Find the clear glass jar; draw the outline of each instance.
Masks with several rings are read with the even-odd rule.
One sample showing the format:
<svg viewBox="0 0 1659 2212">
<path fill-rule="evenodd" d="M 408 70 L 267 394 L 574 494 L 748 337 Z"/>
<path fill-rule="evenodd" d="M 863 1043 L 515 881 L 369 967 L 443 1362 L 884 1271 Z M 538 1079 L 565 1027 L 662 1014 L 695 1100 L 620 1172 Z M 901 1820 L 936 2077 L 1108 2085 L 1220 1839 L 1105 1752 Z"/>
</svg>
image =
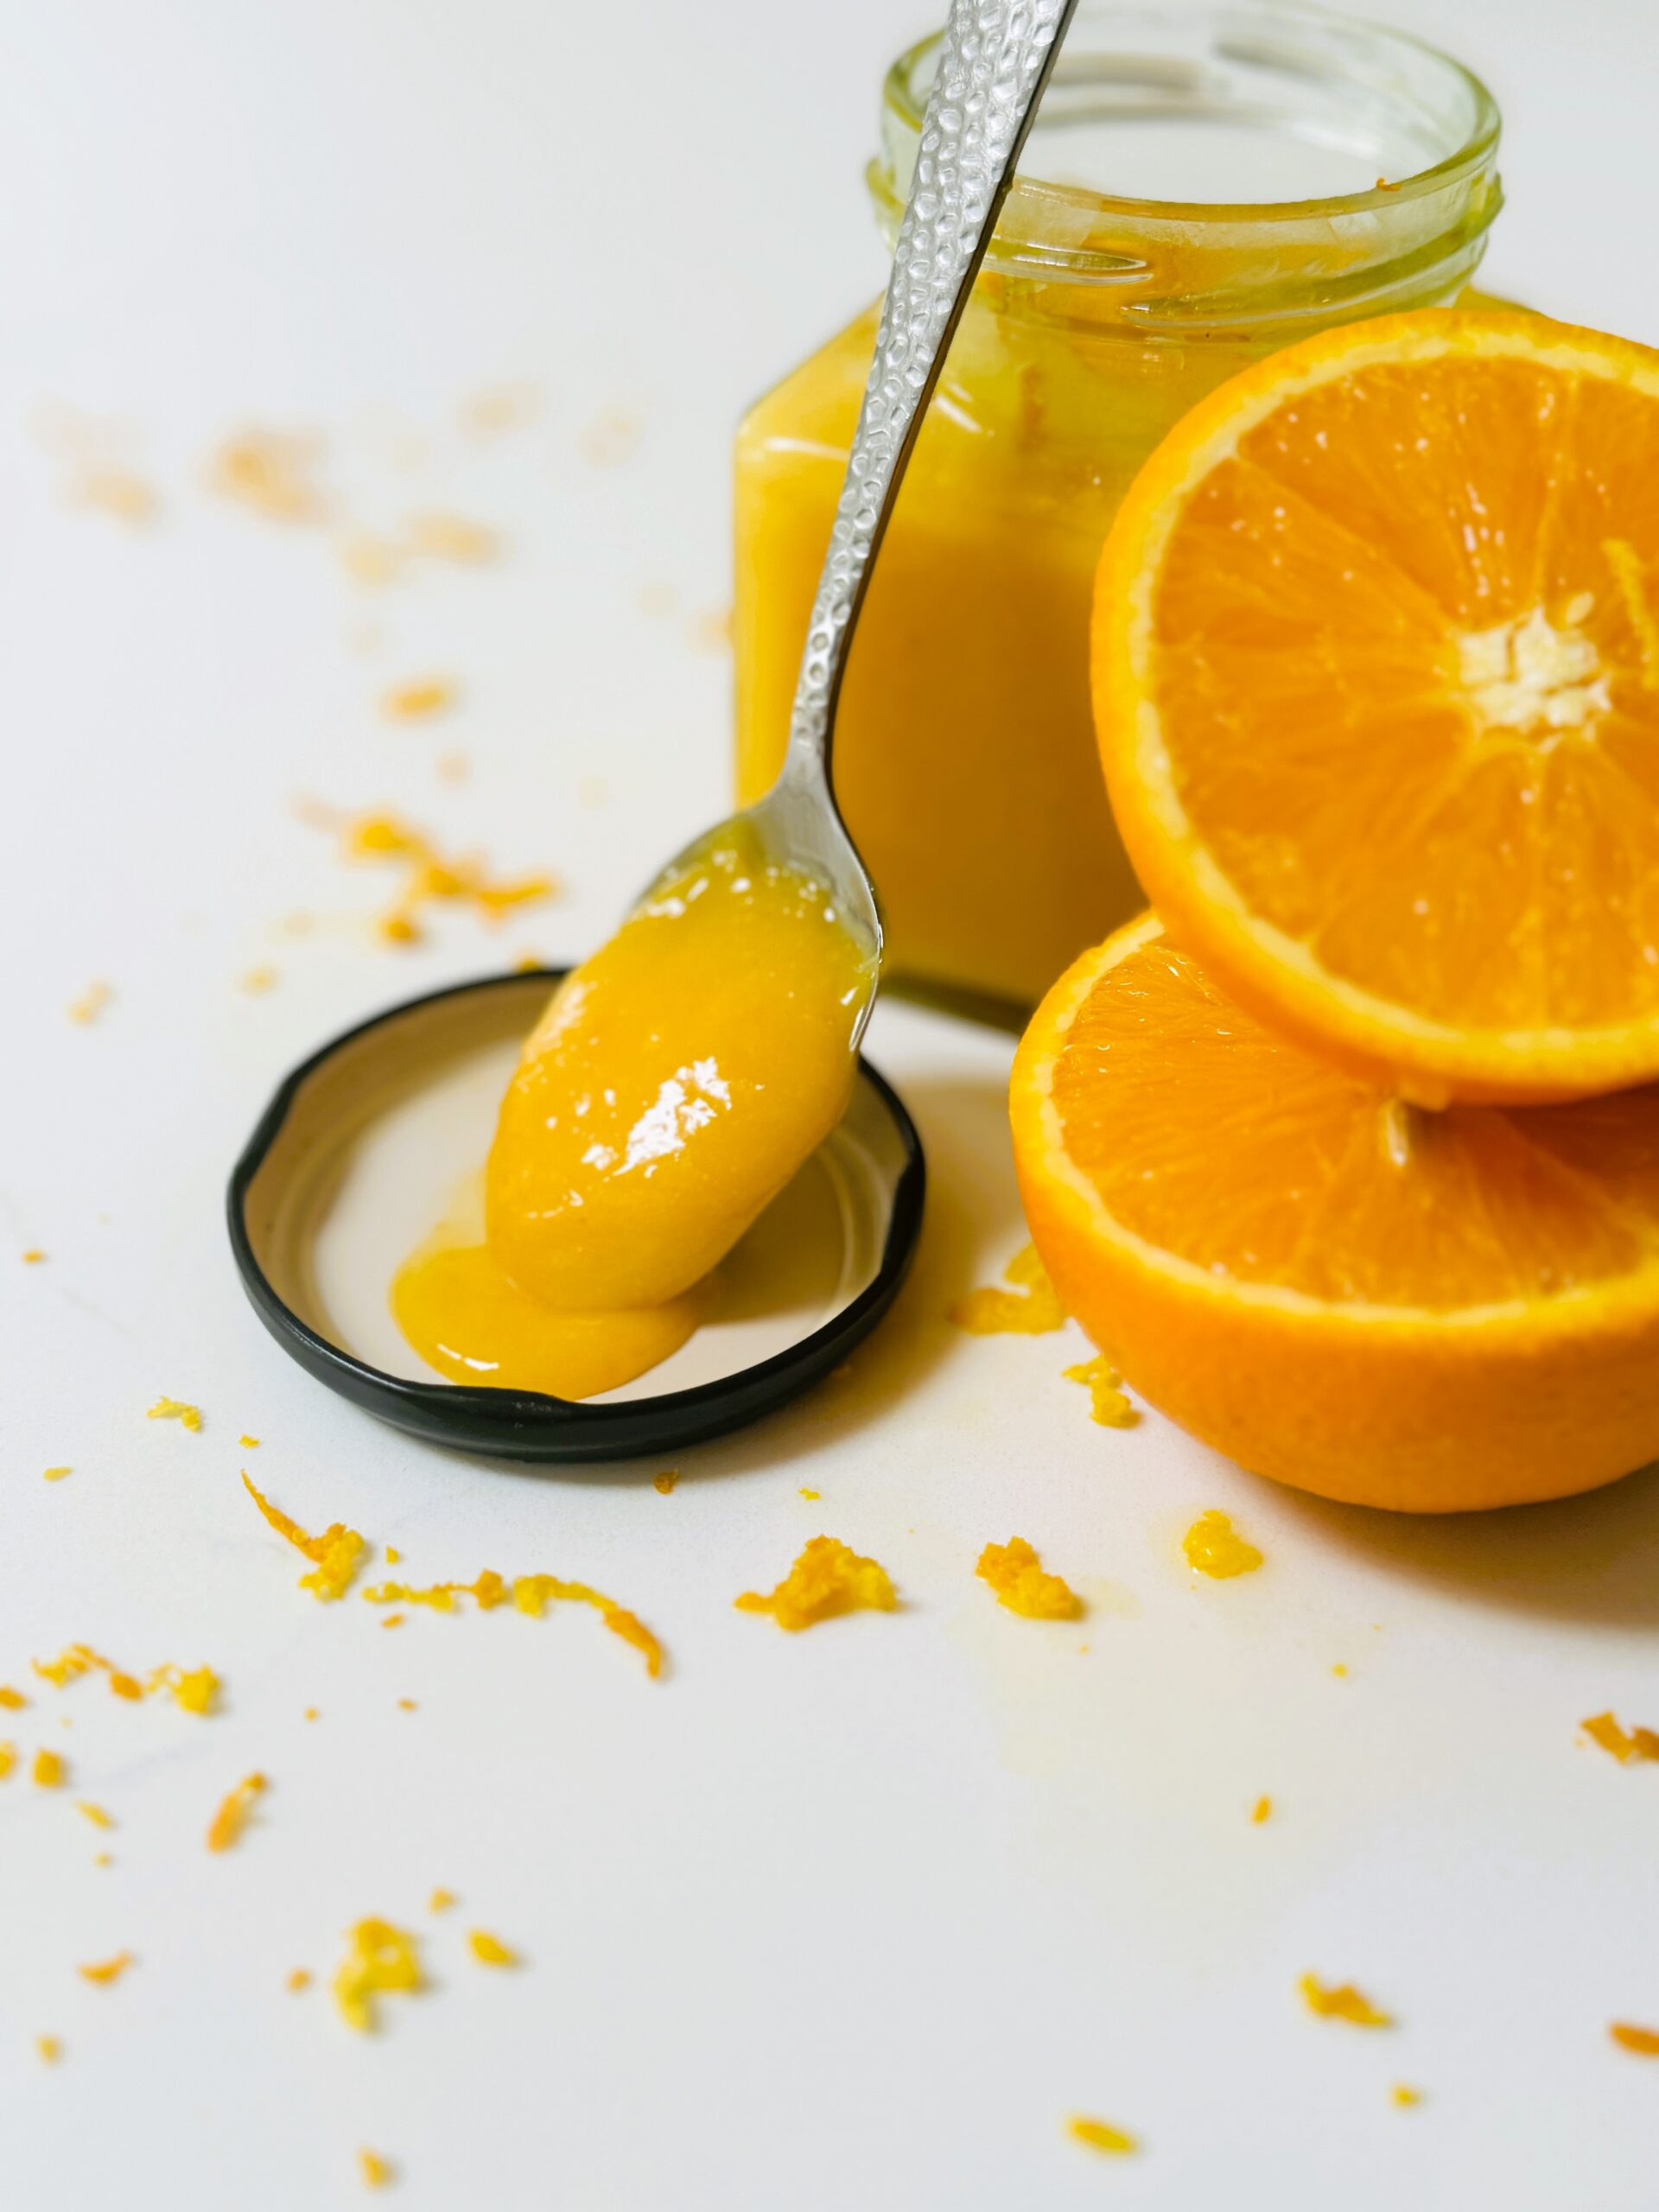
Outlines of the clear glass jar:
<svg viewBox="0 0 1659 2212">
<path fill-rule="evenodd" d="M 1088 688 L 1090 599 L 1097 553 L 1128 481 L 1168 428 L 1202 395 L 1263 353 L 1318 329 L 1383 312 L 1449 303 L 1468 286 L 1499 205 L 1497 110 L 1483 86 L 1458 64 L 1408 37 L 1298 7 L 1083 0 L 915 451 L 861 616 L 838 714 L 835 778 L 845 815 L 880 890 L 897 978 L 1015 1007 L 1030 1004 L 1066 963 L 1142 903 L 1109 817 L 1096 761 Z M 781 759 L 800 652 L 874 338 L 874 305 L 751 410 L 736 445 L 737 781 L 746 803 L 768 788 Z M 904 54 L 888 74 L 870 189 L 890 243 L 903 208 L 938 40 Z"/>
</svg>

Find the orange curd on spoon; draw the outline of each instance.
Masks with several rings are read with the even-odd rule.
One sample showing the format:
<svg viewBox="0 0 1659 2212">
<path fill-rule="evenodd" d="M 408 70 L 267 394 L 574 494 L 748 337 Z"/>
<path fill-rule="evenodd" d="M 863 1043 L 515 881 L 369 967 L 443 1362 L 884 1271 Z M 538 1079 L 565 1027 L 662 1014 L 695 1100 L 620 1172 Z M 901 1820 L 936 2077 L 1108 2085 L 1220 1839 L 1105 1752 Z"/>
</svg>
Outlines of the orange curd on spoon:
<svg viewBox="0 0 1659 2212">
<path fill-rule="evenodd" d="M 485 1175 L 483 1241 L 441 1227 L 402 1267 L 391 1288 L 392 1310 L 406 1338 L 428 1363 L 452 1380 L 582 1398 L 617 1387 L 668 1357 L 709 1313 L 715 1266 L 842 1117 L 852 1091 L 859 1020 L 875 983 L 874 954 L 843 925 L 823 887 L 803 874 L 772 863 L 729 827 L 633 912 L 613 938 L 562 982 L 526 1045 L 502 1107 Z"/>
</svg>

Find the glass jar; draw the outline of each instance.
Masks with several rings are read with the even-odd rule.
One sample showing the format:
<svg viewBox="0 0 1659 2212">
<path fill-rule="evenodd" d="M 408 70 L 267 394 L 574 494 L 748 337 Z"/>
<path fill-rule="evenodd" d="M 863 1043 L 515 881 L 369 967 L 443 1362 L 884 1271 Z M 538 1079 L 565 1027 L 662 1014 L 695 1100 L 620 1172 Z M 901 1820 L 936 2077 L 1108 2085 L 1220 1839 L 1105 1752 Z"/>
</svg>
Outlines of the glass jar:
<svg viewBox="0 0 1659 2212">
<path fill-rule="evenodd" d="M 1458 64 L 1408 37 L 1293 6 L 1082 2 L 912 460 L 861 614 L 838 712 L 835 769 L 843 813 L 880 888 L 896 979 L 1014 1008 L 1030 1005 L 1068 961 L 1143 903 L 1110 820 L 1096 756 L 1089 691 L 1089 615 L 1093 570 L 1114 512 L 1142 460 L 1193 402 L 1263 353 L 1322 328 L 1383 312 L 1449 303 L 1468 285 L 1502 199 L 1496 168 L 1500 118 L 1484 86 Z M 878 302 L 763 398 L 741 423 L 736 446 L 737 783 L 744 803 L 767 789 L 781 760 L 802 645 L 874 342 Z M 903 211 L 938 39 L 904 54 L 888 73 L 870 190 L 890 244 Z"/>
</svg>

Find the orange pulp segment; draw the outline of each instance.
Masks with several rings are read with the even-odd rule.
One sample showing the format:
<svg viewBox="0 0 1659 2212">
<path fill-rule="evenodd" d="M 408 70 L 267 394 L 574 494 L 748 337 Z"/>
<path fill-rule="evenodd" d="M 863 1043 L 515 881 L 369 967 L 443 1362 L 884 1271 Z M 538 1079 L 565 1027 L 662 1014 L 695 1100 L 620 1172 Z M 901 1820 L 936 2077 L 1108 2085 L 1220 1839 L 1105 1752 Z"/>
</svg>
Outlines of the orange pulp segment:
<svg viewBox="0 0 1659 2212">
<path fill-rule="evenodd" d="M 1278 353 L 1218 390 L 1181 422 L 1147 465 L 1120 512 L 1097 575 L 1093 648 L 1096 728 L 1118 824 L 1148 896 L 1215 979 L 1278 1025 L 1427 1105 L 1458 1098 L 1526 1103 L 1632 1085 L 1659 1075 L 1659 353 L 1517 314 L 1426 312 L 1340 328 Z"/>
<path fill-rule="evenodd" d="M 1255 1471 L 1339 1499 L 1408 1510 L 1454 1510 L 1566 1495 L 1613 1479 L 1659 1455 L 1659 1086 L 1528 1110 L 1465 1106 L 1431 1115 L 1375 1090 L 1277 1036 L 1226 996 L 1148 916 L 1077 961 L 1039 1009 L 1015 1058 L 1011 1101 L 1016 1165 L 1032 1234 L 1062 1300 L 1135 1389 L 1198 1437 Z"/>
</svg>

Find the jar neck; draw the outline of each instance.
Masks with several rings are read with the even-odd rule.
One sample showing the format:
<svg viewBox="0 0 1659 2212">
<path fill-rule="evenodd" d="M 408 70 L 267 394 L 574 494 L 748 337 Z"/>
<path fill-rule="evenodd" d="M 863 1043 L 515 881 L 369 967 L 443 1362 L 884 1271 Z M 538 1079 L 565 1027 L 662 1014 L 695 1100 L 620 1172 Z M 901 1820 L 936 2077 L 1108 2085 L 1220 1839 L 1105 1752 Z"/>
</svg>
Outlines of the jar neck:
<svg viewBox="0 0 1659 2212">
<path fill-rule="evenodd" d="M 1454 296 L 1472 275 L 1503 199 L 1497 166 L 1500 118 L 1486 89 L 1460 65 L 1406 36 L 1272 0 L 1255 4 L 1192 6 L 1185 0 L 1082 0 L 1061 57 L 980 279 L 979 300 L 999 312 L 1152 340 L 1214 334 L 1276 335 Z M 915 46 L 892 67 L 884 86 L 880 152 L 868 171 L 871 193 L 890 245 L 903 211 L 939 41 Z M 1169 197 L 1126 196 L 1122 185 L 1145 179 Z"/>
</svg>

